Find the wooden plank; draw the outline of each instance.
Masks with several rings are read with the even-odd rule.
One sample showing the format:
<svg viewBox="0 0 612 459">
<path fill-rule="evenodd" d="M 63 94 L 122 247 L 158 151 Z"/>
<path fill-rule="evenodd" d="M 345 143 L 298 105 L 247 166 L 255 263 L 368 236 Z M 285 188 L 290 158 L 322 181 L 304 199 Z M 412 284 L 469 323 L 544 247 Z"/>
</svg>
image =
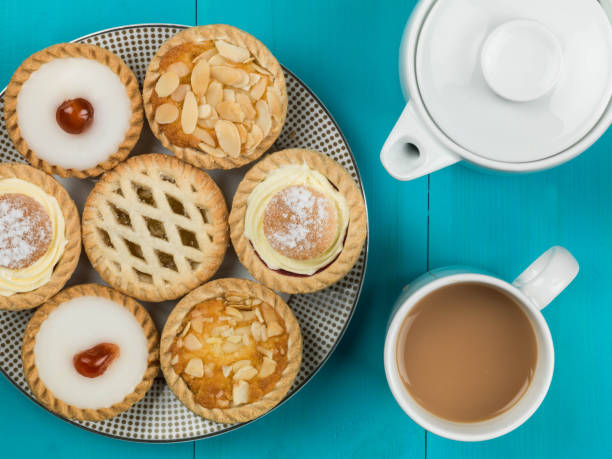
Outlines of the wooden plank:
<svg viewBox="0 0 612 459">
<path fill-rule="evenodd" d="M 612 318 L 612 292 L 608 287 L 612 271 L 612 194 L 610 190 L 612 171 L 612 133 L 610 132 L 581 157 L 554 170 L 528 175 L 494 175 L 458 166 L 431 175 L 430 204 L 430 263 L 432 268 L 453 264 L 471 265 L 484 268 L 510 281 L 542 252 L 552 245 L 563 245 L 573 253 L 581 265 L 581 272 L 573 284 L 543 312 L 550 326 L 556 351 L 556 368 L 550 391 L 538 412 L 518 430 L 499 439 L 477 444 L 460 444 L 429 435 L 427 446 L 429 458 L 570 457 L 611 457 L 612 439 L 609 434 L 609 414 L 612 404 L 608 381 L 612 375 L 612 358 L 609 328 Z"/>
<path fill-rule="evenodd" d="M 99 30 L 124 24 L 150 22 L 194 23 L 195 13 L 195 0 L 175 0 L 171 3 L 154 0 L 139 2 L 116 0 L 92 1 L 50 2 L 42 0 L 32 0 L 26 3 L 16 1 L 2 2 L 2 27 L 0 31 L 0 84 L 5 87 L 16 67 L 30 54 L 52 44 L 72 39 Z M 3 445 L 2 457 L 24 457 L 137 458 L 173 457 L 187 459 L 193 457 L 193 443 L 152 445 L 123 442 L 87 432 L 71 425 L 48 413 L 25 397 L 4 378 L 0 376 L 0 404 L 1 408 L 0 428 Z"/>
<path fill-rule="evenodd" d="M 370 232 L 370 255 L 366 282 L 359 306 L 346 335 L 328 363 L 294 398 L 264 418 L 235 432 L 196 443 L 196 457 L 234 457 L 246 454 L 253 457 L 424 457 L 424 432 L 409 420 L 395 403 L 387 387 L 382 364 L 382 352 L 386 325 L 392 304 L 405 282 L 426 269 L 427 178 L 407 184 L 394 181 L 380 166 L 378 155 L 383 142 L 403 107 L 397 75 L 397 49 L 405 20 L 414 2 L 390 0 L 382 7 L 357 7 L 352 1 L 268 2 L 253 3 L 247 0 L 238 0 L 230 6 L 219 2 L 198 2 L 198 24 L 229 23 L 245 29 L 262 40 L 283 64 L 295 72 L 322 99 L 341 127 L 357 159 L 364 183 L 369 204 Z"/>
</svg>

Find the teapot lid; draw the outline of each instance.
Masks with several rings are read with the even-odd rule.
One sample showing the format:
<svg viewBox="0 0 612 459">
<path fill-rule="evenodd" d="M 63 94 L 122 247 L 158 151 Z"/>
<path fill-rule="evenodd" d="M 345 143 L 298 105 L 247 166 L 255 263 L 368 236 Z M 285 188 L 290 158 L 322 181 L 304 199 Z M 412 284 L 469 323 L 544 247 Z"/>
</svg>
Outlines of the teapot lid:
<svg viewBox="0 0 612 459">
<path fill-rule="evenodd" d="M 602 7 L 594 0 L 446 0 L 435 2 L 424 21 L 417 42 L 415 69 L 418 88 L 423 104 L 436 125 L 454 142 L 468 151 L 488 159 L 505 162 L 530 162 L 553 156 L 572 146 L 590 132 L 604 114 L 612 97 L 612 27 Z"/>
</svg>

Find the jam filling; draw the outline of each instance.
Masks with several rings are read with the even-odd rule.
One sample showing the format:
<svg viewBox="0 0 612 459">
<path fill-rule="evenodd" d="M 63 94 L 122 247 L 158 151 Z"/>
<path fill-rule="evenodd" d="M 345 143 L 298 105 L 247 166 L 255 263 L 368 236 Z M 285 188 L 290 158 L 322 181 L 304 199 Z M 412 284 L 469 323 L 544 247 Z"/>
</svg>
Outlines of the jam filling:
<svg viewBox="0 0 612 459">
<path fill-rule="evenodd" d="M 120 348 L 116 344 L 110 343 L 102 343 L 76 354 L 73 358 L 73 364 L 78 373 L 87 378 L 95 378 L 101 376 L 108 368 L 111 364 L 120 354 Z"/>
<path fill-rule="evenodd" d="M 72 134 L 80 134 L 87 130 L 93 122 L 94 114 L 94 109 L 90 102 L 82 98 L 77 98 L 64 101 L 57 109 L 56 114 L 56 120 L 59 126 L 66 132 Z"/>
</svg>

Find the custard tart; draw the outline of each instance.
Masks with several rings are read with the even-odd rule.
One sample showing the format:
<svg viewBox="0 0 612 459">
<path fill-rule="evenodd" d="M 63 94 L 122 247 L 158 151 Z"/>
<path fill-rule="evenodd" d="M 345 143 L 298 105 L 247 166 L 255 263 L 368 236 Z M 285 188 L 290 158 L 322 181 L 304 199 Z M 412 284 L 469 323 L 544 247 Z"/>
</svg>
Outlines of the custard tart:
<svg viewBox="0 0 612 459">
<path fill-rule="evenodd" d="M 153 134 L 178 157 L 198 167 L 209 169 L 229 169 L 242 166 L 258 158 L 272 145 L 279 135 L 285 120 L 287 108 L 287 93 L 282 68 L 267 48 L 256 38 L 241 30 L 228 25 L 217 24 L 195 27 L 180 32 L 162 45 L 148 67 L 143 88 L 145 112 Z"/>
<path fill-rule="evenodd" d="M 286 303 L 272 291 L 258 283 L 241 279 L 219 279 L 203 285 L 182 299 L 172 311 L 163 330 L 160 351 L 161 366 L 170 388 L 187 408 L 199 415 L 216 422 L 233 423 L 249 421 L 269 411 L 282 400 L 290 388 L 299 370 L 302 357 L 302 339 L 298 322 Z"/>
<path fill-rule="evenodd" d="M 83 214 L 83 239 L 85 250 L 92 265 L 104 280 L 119 291 L 145 301 L 160 301 L 178 298 L 210 278 L 218 269 L 224 257 L 229 242 L 226 204 L 220 189 L 208 174 L 176 158 L 161 154 L 147 154 L 133 157 L 102 176 L 87 199 Z"/>
<path fill-rule="evenodd" d="M 153 322 L 146 309 L 134 300 L 107 287 L 86 283 L 66 289 L 51 299 L 34 313 L 25 331 L 22 354 L 23 365 L 26 379 L 34 395 L 46 408 L 66 418 L 91 421 L 99 421 L 113 417 L 128 409 L 145 395 L 159 372 L 159 346 L 158 335 Z"/>
<path fill-rule="evenodd" d="M 28 165 L 4 163 L 0 165 L 0 309 L 18 310 L 36 307 L 58 292 L 70 278 L 77 265 L 81 250 L 81 232 L 78 212 L 75 205 L 64 188 L 50 176 Z"/>
<path fill-rule="evenodd" d="M 143 123 L 142 100 L 136 76 L 119 57 L 107 50 L 91 44 L 63 43 L 49 47 L 34 54 L 24 61 L 16 71 L 10 81 L 5 94 L 4 114 L 9 135 L 19 152 L 30 164 L 50 174 L 83 178 L 98 175 L 114 166 L 126 158 L 138 140 Z"/>
<path fill-rule="evenodd" d="M 233 245 L 241 262 L 254 277 L 265 285 L 275 290 L 287 293 L 306 293 L 320 290 L 336 282 L 347 274 L 357 261 L 365 241 L 367 232 L 366 210 L 363 196 L 356 183 L 346 170 L 332 159 L 320 153 L 304 149 L 288 149 L 270 155 L 255 165 L 244 177 L 235 194 L 230 215 L 230 232 Z"/>
</svg>

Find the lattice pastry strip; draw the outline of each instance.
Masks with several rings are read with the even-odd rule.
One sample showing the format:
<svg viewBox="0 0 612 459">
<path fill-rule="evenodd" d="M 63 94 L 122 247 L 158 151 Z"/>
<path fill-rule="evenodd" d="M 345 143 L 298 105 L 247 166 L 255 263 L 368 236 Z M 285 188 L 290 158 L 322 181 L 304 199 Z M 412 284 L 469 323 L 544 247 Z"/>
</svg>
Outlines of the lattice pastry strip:
<svg viewBox="0 0 612 459">
<path fill-rule="evenodd" d="M 179 297 L 213 275 L 222 261 L 228 243 L 227 210 L 221 191 L 206 173 L 170 156 L 151 154 L 134 157 L 102 177 L 87 200 L 83 217 L 83 228 L 85 247 L 93 266 L 107 282 L 116 288 L 143 300 L 158 301 Z"/>
</svg>

